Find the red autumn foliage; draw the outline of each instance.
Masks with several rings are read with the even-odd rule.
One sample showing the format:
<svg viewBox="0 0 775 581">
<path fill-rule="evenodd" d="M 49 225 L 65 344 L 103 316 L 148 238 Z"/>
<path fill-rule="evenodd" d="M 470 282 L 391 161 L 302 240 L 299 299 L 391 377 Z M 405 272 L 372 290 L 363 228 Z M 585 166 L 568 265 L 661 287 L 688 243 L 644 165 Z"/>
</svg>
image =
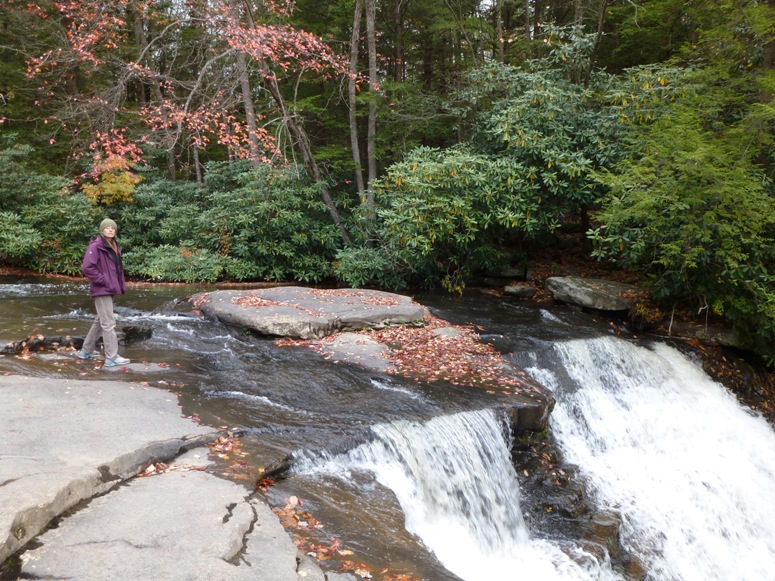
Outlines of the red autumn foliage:
<svg viewBox="0 0 775 581">
<path fill-rule="evenodd" d="M 262 3 L 270 22 L 255 21 L 258 13 L 241 13 L 241 3 L 186 2 L 166 6 L 149 0 L 62 0 L 49 3 L 18 4 L 13 8 L 25 12 L 35 28 L 45 26 L 56 45 L 32 54 L 27 61 L 27 75 L 39 82 L 37 104 L 51 113 L 46 121 L 54 141 L 60 133 L 74 136 L 73 157 L 92 152 L 92 178 L 104 172 L 137 164 L 142 155 L 138 144 L 145 143 L 170 152 L 190 149 L 203 150 L 216 143 L 227 147 L 232 157 L 253 159 L 258 162 L 283 162 L 271 128 L 247 122 L 235 58 L 249 59 L 253 66 L 248 72 L 254 83 L 271 79 L 274 84 L 292 72 L 307 71 L 322 77 L 347 74 L 346 61 L 317 36 L 286 23 L 295 3 L 288 0 L 274 0 Z M 190 62 L 177 70 L 164 65 L 166 48 L 186 35 L 191 39 L 191 46 L 181 46 Z M 278 104 L 268 98 L 263 111 L 275 115 Z M 79 85 L 79 78 L 85 77 L 100 80 Z M 257 106 L 256 119 L 265 119 Z"/>
</svg>

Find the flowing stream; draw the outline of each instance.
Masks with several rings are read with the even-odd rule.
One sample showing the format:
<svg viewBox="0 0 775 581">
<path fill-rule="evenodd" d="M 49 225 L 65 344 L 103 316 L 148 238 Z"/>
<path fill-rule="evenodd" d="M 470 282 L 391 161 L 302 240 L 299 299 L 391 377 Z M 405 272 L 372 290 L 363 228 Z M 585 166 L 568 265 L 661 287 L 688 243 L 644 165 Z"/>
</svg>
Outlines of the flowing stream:
<svg viewBox="0 0 775 581">
<path fill-rule="evenodd" d="M 40 377 L 111 378 L 144 382 L 179 393 L 185 415 L 195 415 L 208 425 L 243 428 L 243 448 L 248 454 L 246 484 L 266 465 L 294 451 L 303 459 L 292 474 L 265 493 L 269 502 L 282 507 L 289 495 L 296 495 L 324 526 L 325 534 L 339 539 L 377 573 L 382 567 L 432 581 L 550 580 L 633 580 L 604 556 L 588 554 L 582 543 L 541 530 L 539 522 L 525 523 L 520 506 L 534 491 L 521 489 L 510 456 L 510 435 L 493 409 L 500 405 L 497 397 L 447 384 L 423 385 L 324 360 L 306 348 L 284 347 L 190 315 L 190 306 L 177 300 L 207 287 L 152 285 L 132 287 L 118 302 L 119 326 L 130 324 L 152 328 L 153 336 L 122 351 L 133 360 L 161 364 L 155 373 L 111 373 L 75 359 L 0 357 L 0 373 L 18 373 Z M 652 581 L 756 581 L 775 577 L 775 436 L 772 429 L 706 376 L 695 363 L 668 345 L 618 339 L 604 320 L 560 308 L 546 309 L 487 298 L 457 299 L 428 295 L 416 298 L 453 324 L 477 324 L 486 340 L 554 391 L 558 402 L 551 419 L 551 430 L 567 461 L 576 465 L 587 482 L 592 505 L 622 517 L 622 547 L 638 558 Z M 14 341 L 34 333 L 84 335 L 90 324 L 93 308 L 83 283 L 0 277 L 0 342 Z"/>
<path fill-rule="evenodd" d="M 559 395 L 551 426 L 569 461 L 580 465 L 593 483 L 598 502 L 616 509 L 625 517 L 624 543 L 647 563 L 651 580 L 759 580 L 775 578 L 775 437 L 769 424 L 745 410 L 723 387 L 709 379 L 692 361 L 668 345 L 656 344 L 648 348 L 612 337 L 602 337 L 590 340 L 575 340 L 554 344 L 555 364 L 535 362 L 530 372 Z"/>
<path fill-rule="evenodd" d="M 380 484 L 393 491 L 406 517 L 405 527 L 422 540 L 449 570 L 466 580 L 513 579 L 569 580 L 614 579 L 618 577 L 577 548 L 571 551 L 584 566 L 569 557 L 557 544 L 531 538 L 520 509 L 520 490 L 511 460 L 505 426 L 498 421 L 493 410 L 483 410 L 439 417 L 425 423 L 398 421 L 373 427 L 375 440 L 340 456 L 310 459 L 298 470 L 313 474 L 322 472 L 352 479 L 352 471 L 361 470 L 373 473 Z"/>
</svg>

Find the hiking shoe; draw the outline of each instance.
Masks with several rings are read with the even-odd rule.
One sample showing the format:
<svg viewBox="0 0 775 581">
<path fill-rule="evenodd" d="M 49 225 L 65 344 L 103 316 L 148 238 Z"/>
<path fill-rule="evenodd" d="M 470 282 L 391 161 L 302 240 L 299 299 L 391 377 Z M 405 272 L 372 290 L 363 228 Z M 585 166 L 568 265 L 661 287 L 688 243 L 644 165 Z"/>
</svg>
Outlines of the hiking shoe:
<svg viewBox="0 0 775 581">
<path fill-rule="evenodd" d="M 116 356 L 116 357 L 112 359 L 106 358 L 103 366 L 107 367 L 111 367 L 129 364 L 130 360 L 126 358 L 120 356 Z"/>
<path fill-rule="evenodd" d="M 98 350 L 96 350 L 89 352 L 81 348 L 76 354 L 77 358 L 82 360 L 93 359 L 99 359 L 101 356 L 101 352 Z"/>
</svg>

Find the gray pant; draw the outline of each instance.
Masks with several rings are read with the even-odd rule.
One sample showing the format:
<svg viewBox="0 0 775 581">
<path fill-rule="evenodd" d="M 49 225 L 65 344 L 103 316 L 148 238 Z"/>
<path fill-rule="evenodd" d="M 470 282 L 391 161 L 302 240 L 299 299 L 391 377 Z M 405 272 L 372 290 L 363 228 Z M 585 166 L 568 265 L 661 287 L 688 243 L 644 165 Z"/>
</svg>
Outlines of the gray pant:
<svg viewBox="0 0 775 581">
<path fill-rule="evenodd" d="M 118 342 L 115 330 L 116 323 L 113 312 L 113 295 L 99 296 L 94 298 L 97 315 L 83 343 L 83 348 L 86 352 L 90 353 L 96 349 L 96 342 L 101 335 L 103 337 L 104 349 L 106 358 L 113 359 L 118 355 Z"/>
</svg>

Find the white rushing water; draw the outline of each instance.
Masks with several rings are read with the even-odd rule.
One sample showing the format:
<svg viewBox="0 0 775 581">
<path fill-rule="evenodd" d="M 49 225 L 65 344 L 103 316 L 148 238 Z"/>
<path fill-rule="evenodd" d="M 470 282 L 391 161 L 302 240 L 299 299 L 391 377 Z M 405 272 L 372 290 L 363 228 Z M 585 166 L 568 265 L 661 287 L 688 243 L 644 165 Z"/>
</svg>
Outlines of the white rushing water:
<svg viewBox="0 0 775 581">
<path fill-rule="evenodd" d="M 577 552 L 576 561 L 551 543 L 530 538 L 519 507 L 520 492 L 503 426 L 491 411 L 479 411 L 439 417 L 424 423 L 401 421 L 374 426 L 375 440 L 322 463 L 319 458 L 301 469 L 306 472 L 320 470 L 341 476 L 351 470 L 367 470 L 374 473 L 379 482 L 393 491 L 405 514 L 406 528 L 420 539 L 449 570 L 467 581 L 489 581 L 500 579 L 533 581 L 618 579 L 605 564 L 601 566 L 589 555 Z"/>
<path fill-rule="evenodd" d="M 642 559 L 649 572 L 649 579 L 660 581 L 752 581 L 775 579 L 775 434 L 765 421 L 744 408 L 720 385 L 712 381 L 693 362 L 668 345 L 657 345 L 651 350 L 613 337 L 557 343 L 554 348 L 560 359 L 551 371 L 545 365 L 528 370 L 540 381 L 554 390 L 559 401 L 552 414 L 551 425 L 567 461 L 578 465 L 593 483 L 597 502 L 620 512 L 624 518 L 623 544 Z M 567 384 L 566 372 L 577 388 L 565 391 L 557 377 Z"/>
</svg>

